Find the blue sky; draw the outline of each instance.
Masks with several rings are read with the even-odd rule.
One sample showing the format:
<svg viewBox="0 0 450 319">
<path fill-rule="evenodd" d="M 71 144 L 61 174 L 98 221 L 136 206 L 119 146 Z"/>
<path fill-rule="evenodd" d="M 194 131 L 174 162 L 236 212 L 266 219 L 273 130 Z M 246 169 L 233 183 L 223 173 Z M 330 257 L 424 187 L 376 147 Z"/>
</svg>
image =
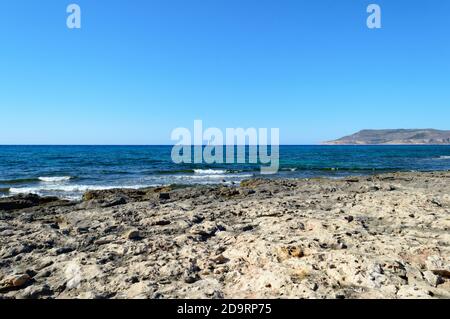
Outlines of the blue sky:
<svg viewBox="0 0 450 319">
<path fill-rule="evenodd" d="M 192 127 L 194 119 L 202 119 L 206 127 L 280 127 L 281 144 L 309 144 L 340 137 L 365 128 L 427 128 L 450 129 L 450 0 L 389 1 L 331 0 L 85 0 L 61 1 L 1 0 L 0 12 L 0 144 L 170 144 L 170 132 L 177 127 Z M 66 6 L 71 3 L 78 3 L 82 10 L 82 30 L 69 30 L 66 26 Z M 378 3 L 382 9 L 382 30 L 371 30 L 366 27 L 366 7 L 371 3 Z"/>
</svg>

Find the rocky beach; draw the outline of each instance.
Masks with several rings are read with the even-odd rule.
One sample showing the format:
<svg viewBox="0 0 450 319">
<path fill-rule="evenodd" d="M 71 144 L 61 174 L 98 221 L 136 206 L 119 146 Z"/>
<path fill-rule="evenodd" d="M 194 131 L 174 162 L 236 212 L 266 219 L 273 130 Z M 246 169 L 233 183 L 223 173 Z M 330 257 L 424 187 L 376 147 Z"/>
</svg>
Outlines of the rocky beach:
<svg viewBox="0 0 450 319">
<path fill-rule="evenodd" d="M 117 189 L 86 192 L 80 202 L 33 195 L 20 195 L 0 199 L 0 298 L 292 298 L 450 298 L 450 171 L 419 173 L 393 173 L 337 179 L 318 178 L 304 179 L 249 179 L 236 186 L 163 187 L 140 189 Z"/>
</svg>

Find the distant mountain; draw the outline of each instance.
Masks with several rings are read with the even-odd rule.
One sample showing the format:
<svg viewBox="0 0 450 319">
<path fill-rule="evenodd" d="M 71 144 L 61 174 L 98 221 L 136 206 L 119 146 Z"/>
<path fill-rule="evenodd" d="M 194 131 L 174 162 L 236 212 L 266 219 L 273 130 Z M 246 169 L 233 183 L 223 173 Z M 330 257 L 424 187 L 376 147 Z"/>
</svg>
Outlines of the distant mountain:
<svg viewBox="0 0 450 319">
<path fill-rule="evenodd" d="M 323 144 L 330 145 L 399 145 L 403 144 L 412 145 L 422 145 L 443 144 L 450 145 L 450 131 L 437 130 L 431 129 L 387 129 L 385 130 L 362 130 L 352 135 L 346 136 L 336 140 L 324 142 Z"/>
</svg>

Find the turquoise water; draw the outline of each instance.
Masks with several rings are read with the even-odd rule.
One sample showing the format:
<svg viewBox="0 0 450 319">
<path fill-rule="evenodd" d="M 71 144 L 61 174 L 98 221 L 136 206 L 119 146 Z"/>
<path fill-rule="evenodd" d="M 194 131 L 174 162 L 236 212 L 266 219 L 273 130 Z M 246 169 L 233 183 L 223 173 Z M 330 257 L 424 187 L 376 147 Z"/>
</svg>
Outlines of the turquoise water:
<svg viewBox="0 0 450 319">
<path fill-rule="evenodd" d="M 172 146 L 0 146 L 0 197 L 30 192 L 42 195 L 55 195 L 67 198 L 79 198 L 83 192 L 89 189 L 101 189 L 119 187 L 127 187 L 132 188 L 172 184 L 214 184 L 218 183 L 231 184 L 240 182 L 242 179 L 260 176 L 260 166 L 255 164 L 219 164 L 215 165 L 193 164 L 174 164 L 171 159 Z M 271 178 L 283 177 L 288 178 L 323 176 L 337 178 L 349 175 L 361 175 L 392 171 L 417 171 L 450 170 L 450 146 L 280 146 L 280 171 Z"/>
</svg>

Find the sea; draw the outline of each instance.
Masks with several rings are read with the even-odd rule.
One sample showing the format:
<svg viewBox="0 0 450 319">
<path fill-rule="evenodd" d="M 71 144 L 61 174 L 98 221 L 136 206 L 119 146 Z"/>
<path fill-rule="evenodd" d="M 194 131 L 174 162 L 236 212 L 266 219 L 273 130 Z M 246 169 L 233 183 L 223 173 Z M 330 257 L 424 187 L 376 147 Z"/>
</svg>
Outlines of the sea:
<svg viewBox="0 0 450 319">
<path fill-rule="evenodd" d="M 450 146 L 290 146 L 280 146 L 279 156 L 280 164 L 278 173 L 271 175 L 261 175 L 260 164 L 175 164 L 171 157 L 172 146 L 0 146 L 0 196 L 4 197 L 24 193 L 33 193 L 43 196 L 57 196 L 68 199 L 79 199 L 85 191 L 92 190 L 118 188 L 139 188 L 173 184 L 182 185 L 196 185 L 217 184 L 236 185 L 242 180 L 255 177 L 272 178 L 307 178 L 318 177 L 339 178 L 355 175 L 366 175 L 398 171 L 421 171 L 450 170 Z"/>
</svg>

